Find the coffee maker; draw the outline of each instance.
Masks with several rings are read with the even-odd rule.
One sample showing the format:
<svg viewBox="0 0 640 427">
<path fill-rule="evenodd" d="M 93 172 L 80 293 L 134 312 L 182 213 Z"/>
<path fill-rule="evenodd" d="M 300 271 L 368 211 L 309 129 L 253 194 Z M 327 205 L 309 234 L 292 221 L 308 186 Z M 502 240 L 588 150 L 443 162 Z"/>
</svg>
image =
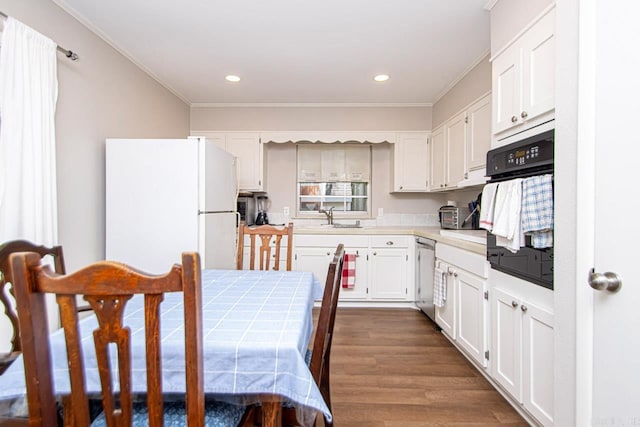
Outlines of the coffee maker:
<svg viewBox="0 0 640 427">
<path fill-rule="evenodd" d="M 256 196 L 257 213 L 255 221 L 255 225 L 264 225 L 269 223 L 267 215 L 268 203 L 268 196 Z"/>
</svg>

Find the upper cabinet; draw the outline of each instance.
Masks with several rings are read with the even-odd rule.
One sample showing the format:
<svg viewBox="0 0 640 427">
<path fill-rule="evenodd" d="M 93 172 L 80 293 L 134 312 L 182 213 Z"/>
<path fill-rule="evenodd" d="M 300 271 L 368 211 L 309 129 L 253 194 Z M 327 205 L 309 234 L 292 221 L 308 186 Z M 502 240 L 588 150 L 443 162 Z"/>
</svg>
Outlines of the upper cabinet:
<svg viewBox="0 0 640 427">
<path fill-rule="evenodd" d="M 192 132 L 193 135 L 199 136 L 203 136 L 213 141 L 216 145 L 235 156 L 238 160 L 237 167 L 238 187 L 240 191 L 264 191 L 263 146 L 258 132 L 216 132 L 206 131 L 204 132 Z"/>
<path fill-rule="evenodd" d="M 492 70 L 493 114 L 493 132 L 498 140 L 537 125 L 553 118 L 555 103 L 555 8 L 551 8 L 506 48 L 493 59 Z"/>
<path fill-rule="evenodd" d="M 489 94 L 470 106 L 467 111 L 466 148 L 466 162 L 465 179 L 468 179 L 471 172 L 478 170 L 484 175 L 486 163 L 486 154 L 491 145 L 491 98 Z"/>
<path fill-rule="evenodd" d="M 429 166 L 428 132 L 403 132 L 397 134 L 397 141 L 392 146 L 392 160 L 391 164 L 393 168 L 392 175 L 392 192 L 428 192 Z"/>
<path fill-rule="evenodd" d="M 487 94 L 467 107 L 461 112 L 447 120 L 443 125 L 433 131 L 431 146 L 431 183 L 429 187 L 430 191 L 444 191 L 472 185 L 482 184 L 484 180 L 486 159 L 486 154 L 491 144 L 491 95 Z"/>
</svg>

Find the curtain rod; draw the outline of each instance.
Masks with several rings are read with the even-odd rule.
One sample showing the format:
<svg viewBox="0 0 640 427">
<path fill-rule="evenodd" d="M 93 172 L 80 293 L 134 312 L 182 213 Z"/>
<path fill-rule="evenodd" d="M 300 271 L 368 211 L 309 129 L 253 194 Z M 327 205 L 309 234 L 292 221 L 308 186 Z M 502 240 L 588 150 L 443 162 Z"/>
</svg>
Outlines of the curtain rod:
<svg viewBox="0 0 640 427">
<path fill-rule="evenodd" d="M 63 53 L 65 56 L 73 61 L 75 61 L 79 59 L 78 55 L 74 52 L 70 50 L 68 50 L 58 45 L 57 46 L 57 50 Z M 8 18 L 8 15 L 0 11 L 0 17 L 7 18 Z"/>
</svg>

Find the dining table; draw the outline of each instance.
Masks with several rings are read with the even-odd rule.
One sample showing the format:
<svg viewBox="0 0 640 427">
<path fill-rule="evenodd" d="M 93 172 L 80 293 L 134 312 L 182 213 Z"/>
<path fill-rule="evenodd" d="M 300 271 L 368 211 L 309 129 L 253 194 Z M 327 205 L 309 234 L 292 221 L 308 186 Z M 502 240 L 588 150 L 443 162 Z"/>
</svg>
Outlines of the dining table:
<svg viewBox="0 0 640 427">
<path fill-rule="evenodd" d="M 312 273 L 287 271 L 225 270 L 202 270 L 202 294 L 204 386 L 207 397 L 241 405 L 262 404 L 264 420 L 275 420 L 280 416 L 282 403 L 289 403 L 313 413 L 319 411 L 331 420 L 331 414 L 305 360 L 305 356 L 313 331 L 313 308 L 315 300 L 321 298 L 322 286 Z M 162 368 L 163 393 L 170 397 L 185 393 L 184 335 L 183 324 L 182 293 L 167 293 L 161 306 Z M 144 317 L 144 301 L 140 295 L 130 300 L 125 310 L 123 323 L 131 329 L 132 371 L 132 391 L 144 395 L 146 388 Z M 98 325 L 94 314 L 80 321 L 87 390 L 98 394 L 101 390 L 92 336 L 92 332 Z M 55 392 L 62 396 L 70 390 L 63 330 L 57 330 L 50 335 Z M 25 399 L 25 386 L 23 364 L 20 357 L 0 378 L 0 401 Z"/>
</svg>

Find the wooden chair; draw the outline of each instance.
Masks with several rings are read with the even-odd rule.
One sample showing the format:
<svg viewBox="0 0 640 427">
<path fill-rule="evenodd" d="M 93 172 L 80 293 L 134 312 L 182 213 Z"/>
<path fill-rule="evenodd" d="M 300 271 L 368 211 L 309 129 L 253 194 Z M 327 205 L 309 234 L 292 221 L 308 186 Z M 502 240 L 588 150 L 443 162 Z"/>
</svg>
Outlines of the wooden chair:
<svg viewBox="0 0 640 427">
<path fill-rule="evenodd" d="M 202 296 L 200 259 L 198 253 L 183 253 L 181 265 L 174 265 L 166 275 L 150 276 L 115 262 L 98 262 L 67 276 L 58 275 L 40 263 L 40 256 L 34 253 L 17 253 L 10 257 L 17 300 L 21 331 L 29 413 L 31 426 L 51 426 L 56 424 L 56 398 L 54 394 L 49 337 L 46 325 L 45 294 L 55 294 L 60 309 L 61 321 L 66 341 L 71 392 L 64 400 L 65 425 L 90 426 L 90 418 L 76 305 L 76 295 L 83 295 L 95 311 L 99 325 L 93 334 L 102 391 L 102 412 L 95 422 L 113 426 L 149 425 L 156 427 L 163 426 L 163 417 L 167 425 L 184 424 L 185 418 L 188 426 L 204 426 L 205 420 L 202 338 Z M 160 336 L 160 305 L 165 293 L 182 291 L 184 300 L 185 364 L 191 368 L 186 371 L 186 402 L 163 402 L 161 373 Z M 134 295 L 144 296 L 146 356 L 147 400 L 143 403 L 133 403 L 131 389 L 131 330 L 122 324 L 125 306 Z M 219 403 L 206 403 L 207 422 L 214 417 L 223 425 L 233 426 L 239 423 L 245 408 Z M 117 352 L 119 392 L 115 393 L 112 388 L 114 371 L 109 360 L 110 347 Z"/>
<path fill-rule="evenodd" d="M 7 354 L 0 354 L 0 373 L 1 375 L 22 352 L 18 315 L 9 297 L 9 292 L 15 300 L 15 293 L 13 285 L 10 289 L 8 285 L 14 283 L 9 265 L 9 256 L 14 253 L 21 252 L 36 252 L 41 258 L 51 254 L 53 258 L 55 271 L 60 274 L 65 274 L 65 268 L 63 251 L 61 246 L 48 247 L 36 245 L 28 241 L 22 240 L 15 240 L 4 243 L 0 247 L 0 300 L 4 307 L 5 314 L 9 318 L 13 332 L 11 340 L 11 351 Z"/>
<path fill-rule="evenodd" d="M 281 229 L 271 225 L 247 226 L 243 220 L 239 226 L 237 262 L 237 269 L 242 271 L 243 267 L 244 243 L 244 235 L 250 236 L 250 256 L 249 269 L 254 270 L 256 266 L 255 258 L 256 254 L 256 236 L 259 236 L 261 243 L 258 249 L 259 265 L 259 270 L 279 270 L 282 237 L 287 235 L 286 262 L 286 271 L 291 271 L 292 267 L 292 260 L 293 222 Z M 273 261 L 274 263 L 273 268 L 270 268 L 272 247 L 270 243 L 275 237 L 275 252 Z"/>
<path fill-rule="evenodd" d="M 330 355 L 339 295 L 341 287 L 345 253 L 343 244 L 339 244 L 329 266 L 319 315 L 316 328 L 313 347 L 306 355 L 311 373 L 330 411 L 332 412 L 330 393 Z M 283 408 L 282 419 L 283 426 L 297 426 L 302 425 L 297 418 L 296 408 L 288 405 Z M 242 427 L 252 426 L 261 422 L 260 407 L 252 406 L 247 409 L 247 422 Z M 332 426 L 334 422 L 330 422 L 325 419 L 325 426 Z"/>
</svg>

